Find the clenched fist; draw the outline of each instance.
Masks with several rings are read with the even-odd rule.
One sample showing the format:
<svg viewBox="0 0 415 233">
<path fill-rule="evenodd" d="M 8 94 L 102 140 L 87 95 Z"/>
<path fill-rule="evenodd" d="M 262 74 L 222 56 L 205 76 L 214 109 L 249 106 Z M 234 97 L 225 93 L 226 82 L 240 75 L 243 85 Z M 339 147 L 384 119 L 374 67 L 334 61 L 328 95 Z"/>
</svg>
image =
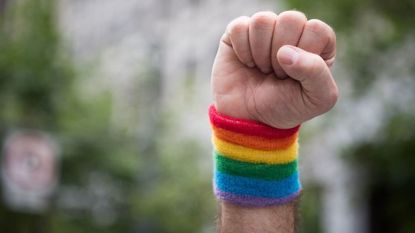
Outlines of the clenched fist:
<svg viewBox="0 0 415 233">
<path fill-rule="evenodd" d="M 336 41 L 335 34 L 331 27 L 319 20 L 308 20 L 304 14 L 296 11 L 287 11 L 277 15 L 271 12 L 259 12 L 250 17 L 239 17 L 230 23 L 221 39 L 218 52 L 214 64 L 212 74 L 212 90 L 217 111 L 223 114 L 239 118 L 255 120 L 277 128 L 291 128 L 300 124 L 331 109 L 337 101 L 338 95 L 338 89 L 331 73 L 330 67 L 334 63 L 336 51 Z"/>
</svg>

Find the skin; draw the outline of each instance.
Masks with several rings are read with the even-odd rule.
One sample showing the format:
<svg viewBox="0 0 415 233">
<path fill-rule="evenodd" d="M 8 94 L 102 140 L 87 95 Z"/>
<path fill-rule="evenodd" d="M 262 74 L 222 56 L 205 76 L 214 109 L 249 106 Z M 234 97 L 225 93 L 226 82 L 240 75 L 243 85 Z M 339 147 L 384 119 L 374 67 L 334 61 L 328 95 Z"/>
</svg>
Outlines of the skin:
<svg viewBox="0 0 415 233">
<path fill-rule="evenodd" d="M 249 17 L 238 17 L 230 23 L 221 39 L 216 58 L 213 66 L 211 83 L 215 106 L 219 112 L 232 117 L 255 120 L 276 128 L 286 129 L 294 127 L 328 111 L 334 106 L 338 98 L 338 89 L 330 69 L 335 60 L 336 50 L 336 38 L 333 29 L 322 21 L 315 19 L 308 20 L 303 13 L 296 11 L 286 11 L 278 15 L 272 12 L 259 12 Z M 227 203 L 222 201 L 219 215 L 218 228 L 220 232 L 229 233 L 237 232 L 241 233 L 270 232 L 295 232 L 295 204 L 291 203 L 286 205 L 261 208 L 246 208 Z"/>
</svg>

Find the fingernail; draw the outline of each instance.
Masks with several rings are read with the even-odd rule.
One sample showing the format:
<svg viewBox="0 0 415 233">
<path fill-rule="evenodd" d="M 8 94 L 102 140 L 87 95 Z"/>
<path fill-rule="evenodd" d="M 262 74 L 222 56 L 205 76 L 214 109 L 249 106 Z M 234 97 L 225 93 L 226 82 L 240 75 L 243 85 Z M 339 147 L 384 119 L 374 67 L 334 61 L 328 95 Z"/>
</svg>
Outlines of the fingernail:
<svg viewBox="0 0 415 233">
<path fill-rule="evenodd" d="M 295 63 L 297 60 L 299 55 L 297 51 L 291 47 L 289 46 L 284 46 L 279 50 L 278 54 L 279 60 L 282 64 L 289 65 L 291 65 Z"/>
<path fill-rule="evenodd" d="M 255 64 L 252 62 L 250 62 L 246 65 L 251 68 L 255 67 Z"/>
</svg>

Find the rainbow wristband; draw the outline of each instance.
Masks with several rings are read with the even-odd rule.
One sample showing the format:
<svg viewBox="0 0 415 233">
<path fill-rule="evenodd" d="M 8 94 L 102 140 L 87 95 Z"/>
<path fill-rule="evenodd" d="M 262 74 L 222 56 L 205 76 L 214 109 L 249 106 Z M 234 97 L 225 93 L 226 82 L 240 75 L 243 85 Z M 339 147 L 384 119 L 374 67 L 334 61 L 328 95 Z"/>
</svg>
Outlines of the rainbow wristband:
<svg viewBox="0 0 415 233">
<path fill-rule="evenodd" d="M 290 202 L 298 197 L 301 191 L 301 185 L 299 180 L 298 163 L 298 136 L 299 126 L 289 129 L 277 129 L 255 121 L 239 119 L 223 115 L 217 112 L 212 104 L 209 109 L 209 115 L 213 133 L 212 140 L 214 147 L 213 155 L 215 163 L 214 176 L 214 192 L 218 199 L 245 206 L 260 206 L 279 205 Z"/>
</svg>

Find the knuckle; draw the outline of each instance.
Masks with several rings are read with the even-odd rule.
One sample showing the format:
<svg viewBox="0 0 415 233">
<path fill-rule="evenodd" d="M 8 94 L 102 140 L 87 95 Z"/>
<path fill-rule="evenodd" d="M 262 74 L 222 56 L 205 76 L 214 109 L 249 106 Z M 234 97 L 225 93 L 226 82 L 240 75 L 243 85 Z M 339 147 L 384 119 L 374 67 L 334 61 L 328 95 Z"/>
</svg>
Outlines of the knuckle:
<svg viewBox="0 0 415 233">
<path fill-rule="evenodd" d="M 244 16 L 234 19 L 228 26 L 228 32 L 231 34 L 238 34 L 246 32 L 248 28 L 249 24 L 249 18 L 245 16 Z"/>
<path fill-rule="evenodd" d="M 310 19 L 312 20 L 308 20 L 305 26 L 304 31 L 307 31 L 312 33 L 317 36 L 323 40 L 325 44 L 332 45 L 336 46 L 335 45 L 336 41 L 336 36 L 334 30 L 327 24 L 320 20 L 316 19 Z"/>
<path fill-rule="evenodd" d="M 277 16 L 276 14 L 270 11 L 263 11 L 261 12 L 255 13 L 251 18 L 252 25 L 255 27 L 262 28 L 266 28 L 273 27 Z"/>
<path fill-rule="evenodd" d="M 312 20 L 308 20 L 305 27 L 305 30 L 312 32 L 316 34 L 324 34 L 328 36 L 329 36 L 330 32 L 330 28 L 325 23 L 320 20 L 316 19 L 310 19 Z"/>
<path fill-rule="evenodd" d="M 323 50 L 320 54 L 325 60 L 329 60 L 334 58 L 336 53 L 336 36 L 335 32 L 332 27 L 329 26 L 329 25 L 322 21 L 317 19 L 311 19 L 306 22 L 306 24 L 303 30 L 312 33 L 321 43 L 325 45 L 324 49 Z"/>
<path fill-rule="evenodd" d="M 280 23 L 286 24 L 297 23 L 301 22 L 302 23 L 306 21 L 307 21 L 305 14 L 299 11 L 292 10 L 290 11 L 286 11 L 281 13 L 278 17 L 278 21 L 280 21 Z"/>
<path fill-rule="evenodd" d="M 327 30 L 329 33 L 330 37 L 334 39 L 335 41 L 336 39 L 336 34 L 333 28 L 329 25 L 325 23 L 324 22 L 325 26 L 326 24 Z"/>
<path fill-rule="evenodd" d="M 222 36 L 220 40 L 222 42 L 231 47 L 232 47 L 232 42 L 230 40 L 229 36 L 227 32 L 225 32 Z"/>
</svg>

